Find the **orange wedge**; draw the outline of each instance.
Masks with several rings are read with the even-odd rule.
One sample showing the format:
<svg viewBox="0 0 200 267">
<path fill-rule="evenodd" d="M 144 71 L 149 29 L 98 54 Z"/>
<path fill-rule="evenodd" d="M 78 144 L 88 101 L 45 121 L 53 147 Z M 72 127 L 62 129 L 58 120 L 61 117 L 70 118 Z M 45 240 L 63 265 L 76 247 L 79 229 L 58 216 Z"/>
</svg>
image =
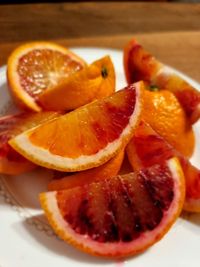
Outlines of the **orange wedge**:
<svg viewBox="0 0 200 267">
<path fill-rule="evenodd" d="M 16 102 L 20 107 L 28 109 L 35 111 L 41 111 L 41 108 L 36 101 L 38 96 L 44 91 L 50 88 L 55 86 L 59 81 L 80 70 L 87 65 L 86 64 L 83 59 L 80 58 L 72 52 L 64 47 L 50 42 L 32 42 L 30 43 L 24 44 L 16 48 L 11 54 L 8 60 L 7 67 L 7 78 L 10 89 L 13 96 Z"/>
<path fill-rule="evenodd" d="M 40 193 L 40 203 L 50 224 L 58 236 L 65 241 L 79 249 L 87 253 L 98 256 L 102 256 L 112 258 L 122 258 L 140 253 L 160 240 L 166 234 L 178 217 L 182 209 L 185 195 L 185 186 L 183 173 L 178 160 L 175 157 L 163 163 L 155 165 L 147 169 L 143 169 L 138 172 L 113 177 L 70 189 Z"/>
<path fill-rule="evenodd" d="M 77 108 L 94 100 L 109 96 L 114 93 L 115 89 L 115 73 L 113 64 L 109 56 L 107 56 L 97 61 L 80 71 L 71 75 L 67 78 L 62 80 L 58 85 L 49 89 L 45 91 L 39 96 L 38 101 L 43 108 L 47 110 L 71 110 Z"/>
<path fill-rule="evenodd" d="M 99 166 L 106 162 L 119 152 L 131 139 L 134 130 L 137 126 L 139 122 L 142 108 L 142 94 L 144 86 L 142 81 L 137 83 L 117 92 L 111 96 L 91 103 L 64 115 L 53 121 L 42 125 L 34 129 L 25 132 L 10 140 L 9 144 L 18 152 L 31 161 L 42 166 L 62 171 L 77 171 L 84 170 Z"/>
</svg>

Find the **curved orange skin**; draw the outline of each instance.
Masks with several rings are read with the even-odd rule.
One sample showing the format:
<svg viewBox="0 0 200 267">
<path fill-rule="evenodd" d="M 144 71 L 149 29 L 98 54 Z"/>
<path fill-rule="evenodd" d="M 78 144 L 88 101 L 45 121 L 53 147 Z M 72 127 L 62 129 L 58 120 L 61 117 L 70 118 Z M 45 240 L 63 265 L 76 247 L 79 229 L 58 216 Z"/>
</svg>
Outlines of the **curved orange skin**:
<svg viewBox="0 0 200 267">
<path fill-rule="evenodd" d="M 8 59 L 7 66 L 7 79 L 9 86 L 10 91 L 17 105 L 23 109 L 28 110 L 32 110 L 38 112 L 42 110 L 36 101 L 38 94 L 52 86 L 56 83 L 65 75 L 66 76 L 86 66 L 85 61 L 66 48 L 57 44 L 50 42 L 39 41 L 35 42 L 26 43 L 16 48 L 11 54 Z M 51 55 L 51 57 L 46 55 L 47 51 L 51 53 L 58 53 L 55 55 Z M 40 59 L 37 59 L 37 54 L 40 50 Z M 29 65 L 25 62 L 29 59 Z M 63 66 L 66 61 L 67 66 Z M 65 60 L 61 57 L 66 57 L 66 60 Z M 28 57 L 27 58 L 23 60 L 24 57 Z M 68 63 L 67 59 L 70 59 Z M 77 66 L 81 67 L 78 69 Z M 22 64 L 24 64 L 22 68 Z M 38 77 L 39 79 L 37 83 Z M 30 93 L 31 91 L 33 95 Z"/>
<path fill-rule="evenodd" d="M 139 126 L 135 131 L 133 137 L 127 146 L 126 150 L 130 162 L 134 170 L 138 170 L 149 167 L 155 164 L 160 164 L 166 160 L 172 157 L 176 156 L 179 160 L 181 164 L 185 178 L 186 184 L 186 196 L 184 205 L 184 209 L 191 212 L 200 212 L 200 170 L 193 166 L 187 158 L 186 158 L 173 147 L 163 138 L 154 130 L 152 129 L 150 125 L 142 121 Z"/>
<path fill-rule="evenodd" d="M 95 242 L 95 249 L 98 245 L 101 249 L 100 251 L 95 251 L 94 246 L 90 243 L 91 238 L 86 235 L 84 236 L 84 240 L 79 237 L 81 236 L 73 231 L 70 225 L 67 225 L 63 228 L 61 224 L 61 217 L 65 219 L 65 209 L 66 205 L 70 207 L 75 210 L 77 209 L 77 201 L 76 196 L 85 192 L 81 190 L 81 187 L 76 187 L 71 189 L 51 192 L 41 193 L 39 197 L 41 205 L 50 224 L 54 230 L 57 235 L 62 239 L 68 243 L 74 246 L 78 249 L 82 251 L 90 254 L 94 256 L 99 256 L 109 258 L 116 258 L 118 259 L 135 255 L 144 251 L 151 246 L 160 240 L 169 230 L 180 214 L 181 213 L 185 195 L 185 186 L 183 173 L 178 160 L 175 158 L 173 159 L 178 177 L 178 188 L 177 188 L 179 196 L 174 203 L 175 210 L 169 214 L 166 222 L 163 222 L 162 230 L 160 229 L 156 231 L 158 231 L 154 237 L 151 237 L 151 232 L 149 232 L 150 236 L 149 240 L 146 242 L 139 242 L 135 245 L 134 241 L 130 242 L 128 250 L 123 247 L 127 245 L 127 242 L 124 243 L 123 241 L 119 242 L 120 249 L 117 250 L 117 252 L 112 250 L 113 245 L 114 246 L 119 243 L 114 242 L 110 242 L 106 243 L 102 242 Z M 94 192 L 91 192 L 91 197 L 95 196 L 95 187 L 93 187 Z M 126 175 L 126 176 L 135 174 L 131 173 Z M 94 182 L 93 185 L 98 184 Z M 120 179 L 123 179 L 122 175 Z"/>
<path fill-rule="evenodd" d="M 142 80 L 152 85 L 157 86 L 160 90 L 164 89 L 173 92 L 176 97 L 177 97 L 189 119 L 192 124 L 198 120 L 200 116 L 200 95 L 199 91 L 194 88 L 180 77 L 174 73 L 169 73 L 166 69 L 165 65 L 160 62 L 155 58 L 147 51 L 133 38 L 124 48 L 124 66 L 126 78 L 129 84 L 137 81 Z"/>
<path fill-rule="evenodd" d="M 90 65 L 79 71 L 71 75 L 67 78 L 60 81 L 58 85 L 47 90 L 38 97 L 38 102 L 43 108 L 47 110 L 73 110 L 94 100 L 109 96 L 114 93 L 115 89 L 115 72 L 113 64 L 109 56 L 103 58 L 96 61 Z"/>
<path fill-rule="evenodd" d="M 144 102 L 143 119 L 150 124 L 153 129 L 160 135 L 166 139 L 171 145 L 185 156 L 190 157 L 194 150 L 195 141 L 194 136 L 193 130 L 188 120 L 182 107 L 179 102 L 176 98 L 171 92 L 166 90 L 158 91 L 154 91 L 144 90 Z"/>
<path fill-rule="evenodd" d="M 9 140 L 18 134 L 25 130 L 38 125 L 38 124 L 54 118 L 58 116 L 58 113 L 52 112 L 48 112 L 44 113 L 23 113 L 15 115 L 5 116 L 0 118 L 0 173 L 11 175 L 17 175 L 29 171 L 33 170 L 37 166 L 26 159 L 15 151 L 8 143 Z"/>
<path fill-rule="evenodd" d="M 98 167 L 94 168 L 85 171 L 74 173 L 76 174 L 69 175 L 60 179 L 55 179 L 51 181 L 48 185 L 48 190 L 52 191 L 57 190 L 62 190 L 72 188 L 77 186 L 81 186 L 85 184 L 100 180 L 106 179 L 107 177 L 111 177 L 117 175 L 121 167 L 123 161 L 124 155 L 124 150 L 121 150 L 116 156 L 104 164 Z"/>
</svg>

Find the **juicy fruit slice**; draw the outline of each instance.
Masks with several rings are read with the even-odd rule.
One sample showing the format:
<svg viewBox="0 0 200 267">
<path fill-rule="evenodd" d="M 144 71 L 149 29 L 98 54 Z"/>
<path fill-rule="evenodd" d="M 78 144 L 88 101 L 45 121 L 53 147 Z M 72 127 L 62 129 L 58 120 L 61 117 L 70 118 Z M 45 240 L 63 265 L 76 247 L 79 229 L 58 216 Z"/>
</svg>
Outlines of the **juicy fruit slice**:
<svg viewBox="0 0 200 267">
<path fill-rule="evenodd" d="M 119 171 L 123 161 L 124 155 L 124 150 L 121 150 L 116 156 L 104 164 L 98 167 L 94 168 L 84 171 L 75 173 L 75 174 L 64 176 L 60 179 L 56 179 L 56 175 L 54 178 L 48 185 L 48 190 L 52 191 L 57 190 L 62 190 L 67 189 L 78 186 L 82 186 L 89 183 L 94 182 L 105 179 L 108 177 L 112 177 L 117 175 Z"/>
<path fill-rule="evenodd" d="M 200 212 L 200 171 L 195 167 L 180 153 L 175 149 L 168 143 L 150 127 L 147 123 L 141 122 L 138 128 L 134 131 L 134 135 L 133 137 L 127 146 L 126 150 L 128 155 L 129 160 L 134 170 L 139 170 L 143 168 L 147 168 L 155 164 L 160 164 L 174 156 L 178 157 L 182 167 L 184 173 L 186 184 L 186 196 L 184 205 L 184 209 L 188 211 L 196 212 Z"/>
<path fill-rule="evenodd" d="M 16 101 L 21 107 L 30 109 L 34 111 L 41 111 L 41 108 L 36 102 L 37 97 L 45 90 L 53 87 L 64 78 L 80 70 L 87 65 L 84 61 L 69 50 L 59 45 L 53 43 L 47 42 L 32 42 L 20 46 L 13 51 L 8 60 L 7 67 L 7 78 L 10 89 L 13 96 Z"/>
<path fill-rule="evenodd" d="M 177 159 L 173 158 L 161 165 L 156 165 L 140 171 L 121 176 L 117 176 L 94 183 L 66 190 L 49 192 L 40 194 L 40 199 L 41 205 L 45 212 L 50 224 L 58 235 L 64 240 L 84 251 L 95 255 L 119 258 L 132 255 L 141 252 L 161 239 L 178 217 L 181 211 L 184 199 L 184 178 L 181 168 Z"/>
<path fill-rule="evenodd" d="M 151 126 L 159 135 L 163 136 L 166 140 L 186 157 L 190 157 L 193 153 L 195 144 L 195 140 L 193 130 L 188 120 L 182 107 L 176 97 L 171 92 L 166 90 L 156 91 L 144 90 L 144 104 L 143 117 L 144 121 L 148 122 Z"/>
<path fill-rule="evenodd" d="M 8 143 L 9 140 L 20 133 L 37 125 L 44 122 L 52 119 L 58 117 L 58 113 L 52 112 L 45 112 L 43 113 L 25 113 L 14 115 L 5 116 L 0 118 L 0 173 L 15 175 L 20 174 L 24 172 L 29 171 L 36 167 L 34 164 L 26 159 L 14 150 Z"/>
<path fill-rule="evenodd" d="M 9 143 L 15 150 L 31 161 L 45 167 L 63 171 L 77 171 L 89 169 L 101 165 L 110 159 L 115 155 L 128 143 L 132 136 L 134 130 L 140 119 L 142 104 L 142 100 L 143 82 L 139 82 L 113 94 L 112 96 L 94 102 L 68 113 L 53 121 L 42 125 L 36 128 L 25 132 L 12 139 Z"/>
<path fill-rule="evenodd" d="M 176 74 L 171 71 L 163 64 L 156 59 L 139 44 L 133 38 L 127 45 L 124 49 L 124 65 L 126 77 L 129 84 L 142 80 L 148 83 L 161 89 L 165 89 L 170 91 L 174 93 L 183 107 L 192 124 L 200 118 L 200 94 L 197 90 Z"/>
<path fill-rule="evenodd" d="M 44 109 L 49 110 L 71 110 L 77 108 L 90 102 L 94 100 L 109 96 L 114 93 L 115 89 L 115 73 L 113 64 L 109 56 L 106 56 L 90 65 L 82 70 L 72 75 L 67 78 L 62 80 L 57 86 L 53 87 L 48 90 L 44 91 L 39 97 L 38 102 Z"/>
</svg>

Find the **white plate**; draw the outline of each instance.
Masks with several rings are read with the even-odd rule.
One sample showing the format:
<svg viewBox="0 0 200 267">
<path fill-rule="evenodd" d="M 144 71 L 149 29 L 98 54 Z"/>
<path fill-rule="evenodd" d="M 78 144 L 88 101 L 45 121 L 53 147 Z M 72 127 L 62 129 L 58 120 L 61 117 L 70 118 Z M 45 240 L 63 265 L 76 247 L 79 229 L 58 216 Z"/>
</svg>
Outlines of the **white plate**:
<svg viewBox="0 0 200 267">
<path fill-rule="evenodd" d="M 0 267 L 38 267 L 43 266 L 54 267 L 56 266 L 61 267 L 72 266 L 76 267 L 91 266 L 130 266 L 139 267 L 143 266 L 164 267 L 182 267 L 186 266 L 194 267 L 199 266 L 200 258 L 199 247 L 200 249 L 200 215 L 184 214 L 176 223 L 164 238 L 144 253 L 120 263 L 90 256 L 79 251 L 68 245 L 56 237 L 47 222 L 40 208 L 38 200 L 38 193 L 46 190 L 46 186 L 51 173 L 47 173 L 42 169 L 41 169 L 22 175 L 14 177 L 4 176 L 0 176 L 0 216 L 1 220 L 0 229 Z M 89 62 L 91 62 L 107 54 L 111 56 L 115 66 L 117 79 L 117 88 L 119 89 L 126 85 L 123 72 L 122 57 L 122 52 L 117 50 L 92 48 L 77 48 L 72 50 Z M 7 90 L 6 79 L 6 66 L 0 69 L 0 115 L 12 112 L 16 110 L 11 100 Z M 196 139 L 196 147 L 192 162 L 200 168 L 200 140 Z M 183 75 L 192 85 L 200 89 L 200 84 Z M 197 123 L 194 128 L 196 134 L 200 129 L 200 123 Z"/>
</svg>

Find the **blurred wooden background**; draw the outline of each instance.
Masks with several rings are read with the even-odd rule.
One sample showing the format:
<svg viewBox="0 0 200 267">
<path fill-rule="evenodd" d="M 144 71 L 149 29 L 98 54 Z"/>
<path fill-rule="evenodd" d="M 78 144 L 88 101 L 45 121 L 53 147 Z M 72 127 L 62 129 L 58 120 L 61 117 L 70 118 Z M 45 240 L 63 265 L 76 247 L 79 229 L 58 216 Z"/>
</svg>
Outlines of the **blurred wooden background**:
<svg viewBox="0 0 200 267">
<path fill-rule="evenodd" d="M 200 4 L 153 3 L 137 2 L 139 3 L 129 2 L 105 2 L 103 3 L 91 2 L 89 3 L 81 3 L 33 4 L 11 5 L 4 5 L 0 6 L 0 23 L 1 27 L 0 42 L 13 42 L 43 39 L 73 38 L 97 36 L 106 36 L 122 34 L 149 33 L 154 32 L 200 30 Z"/>
<path fill-rule="evenodd" d="M 199 68 L 200 70 L 200 4 L 159 2 L 113 2 L 99 2 L 53 3 L 0 5 L 0 65 L 5 64 L 10 53 L 18 44 L 29 41 L 36 40 L 52 40 L 68 46 L 90 46 L 122 48 L 127 40 L 134 36 L 138 38 L 144 45 L 163 61 L 185 72 L 200 81 Z"/>
</svg>

